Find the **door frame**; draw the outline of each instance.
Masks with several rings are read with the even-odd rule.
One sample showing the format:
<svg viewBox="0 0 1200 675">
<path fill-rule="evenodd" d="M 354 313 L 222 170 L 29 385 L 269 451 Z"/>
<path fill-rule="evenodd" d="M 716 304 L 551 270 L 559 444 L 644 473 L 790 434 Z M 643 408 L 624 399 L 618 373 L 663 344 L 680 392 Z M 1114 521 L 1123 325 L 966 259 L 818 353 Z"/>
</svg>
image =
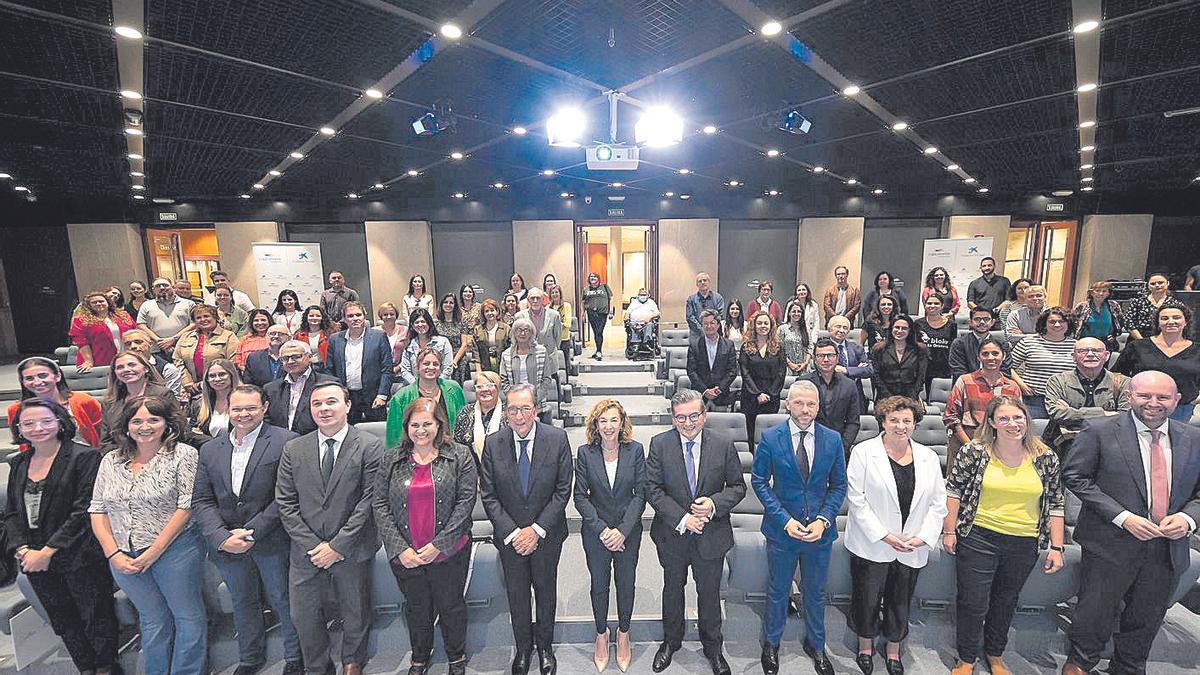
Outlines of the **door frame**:
<svg viewBox="0 0 1200 675">
<path fill-rule="evenodd" d="M 1075 290 L 1075 270 L 1078 258 L 1080 220 L 1070 218 L 1048 219 L 1038 216 L 1032 216 L 1027 218 L 1015 217 L 1010 220 L 1009 231 L 1017 229 L 1027 229 L 1031 236 L 1027 238 L 1024 255 L 1030 262 L 1031 268 L 1027 276 L 1037 284 L 1042 285 L 1046 283 L 1047 270 L 1045 270 L 1047 233 L 1054 230 L 1067 229 L 1066 253 L 1063 268 L 1063 279 L 1059 301 L 1062 306 L 1069 308 L 1073 305 L 1073 297 Z M 1007 238 L 1004 245 L 1007 252 Z"/>
<path fill-rule="evenodd" d="M 587 331 L 590 330 L 580 301 L 581 293 L 587 282 L 586 278 L 581 278 L 585 267 L 586 249 L 583 245 L 583 234 L 585 229 L 601 227 L 648 227 L 647 262 L 647 289 L 651 296 L 657 300 L 659 260 L 658 222 L 651 220 L 602 219 L 604 220 L 579 220 L 573 222 L 574 272 L 575 301 L 573 306 L 575 317 L 580 327 L 580 339 L 586 342 Z M 615 300 L 620 303 L 620 299 Z"/>
</svg>

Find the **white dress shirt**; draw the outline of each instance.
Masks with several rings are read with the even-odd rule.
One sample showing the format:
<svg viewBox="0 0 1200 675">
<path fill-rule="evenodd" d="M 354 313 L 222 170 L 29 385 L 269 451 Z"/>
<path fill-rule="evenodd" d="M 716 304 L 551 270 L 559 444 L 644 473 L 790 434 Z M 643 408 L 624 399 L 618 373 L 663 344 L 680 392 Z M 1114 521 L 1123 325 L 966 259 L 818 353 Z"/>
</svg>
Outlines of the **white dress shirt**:
<svg viewBox="0 0 1200 675">
<path fill-rule="evenodd" d="M 333 451 L 334 459 L 335 464 L 350 427 L 347 423 L 337 432 L 332 436 L 326 436 L 323 432 L 318 429 L 317 438 L 318 458 L 322 457 L 325 451 L 325 445 L 327 440 L 333 439 L 335 443 Z"/>
<path fill-rule="evenodd" d="M 528 441 L 528 450 L 531 468 L 532 471 L 533 457 L 537 424 L 535 422 L 531 427 L 528 436 L 524 437 L 519 436 L 514 429 L 514 443 L 513 448 L 514 456 L 519 463 L 520 458 L 520 449 L 521 441 Z M 534 523 L 530 526 L 535 530 L 539 538 L 544 539 L 546 535 L 545 530 L 538 523 Z M 504 540 L 504 545 L 509 545 L 513 539 L 517 536 L 519 529 L 514 529 Z M 498 410 L 493 414 L 499 414 L 502 412 Z M 532 472 L 530 479 L 532 482 Z"/>
<path fill-rule="evenodd" d="M 682 452 L 682 456 L 685 472 L 687 469 L 687 443 L 691 442 L 694 443 L 693 449 L 694 473 L 692 477 L 698 488 L 699 486 L 700 450 L 701 448 L 703 429 L 693 439 L 689 440 L 681 434 L 679 434 Z M 676 530 L 679 534 L 684 534 L 686 530 L 686 525 L 687 518 L 691 515 L 690 506 L 687 512 L 677 525 Z M 715 515 L 715 507 L 714 513 L 709 515 Z"/>
<path fill-rule="evenodd" d="M 296 411 L 300 402 L 305 384 L 308 378 L 312 376 L 311 366 L 307 371 L 298 378 L 294 378 L 290 374 L 285 377 L 290 386 L 289 397 L 288 428 L 290 429 L 293 424 Z"/>
<path fill-rule="evenodd" d="M 233 493 L 239 497 L 245 473 L 252 451 L 263 426 L 261 422 L 257 427 L 246 433 L 240 442 L 236 439 L 236 429 L 230 433 L 229 439 L 232 446 L 231 463 L 231 481 Z"/>
<path fill-rule="evenodd" d="M 347 340 L 344 354 L 346 374 L 346 387 L 352 391 L 358 391 L 362 389 L 362 368 L 365 337 L 365 331 L 357 338 L 351 338 L 348 330 L 346 336 Z"/>
<path fill-rule="evenodd" d="M 615 481 L 618 465 L 619 458 L 610 461 L 606 459 L 604 462 L 610 489 L 615 485 Z"/>
<path fill-rule="evenodd" d="M 704 337 L 710 370 L 713 368 L 719 344 L 719 337 L 715 340 L 709 341 L 707 337 Z"/>
<path fill-rule="evenodd" d="M 1152 506 L 1150 502 L 1153 491 L 1151 485 L 1151 429 L 1131 412 L 1130 415 L 1134 422 L 1144 474 L 1148 506 Z M 1173 455 L 1169 432 L 1169 421 L 1165 421 L 1156 429 L 1162 432 L 1160 436 L 1159 443 L 1164 454 L 1166 475 L 1168 483 L 1168 496 L 1171 488 Z M 1117 515 L 1112 521 L 1117 527 L 1122 527 L 1126 519 L 1133 514 L 1126 510 Z M 1198 526 L 1188 514 L 1179 512 L 1189 522 L 1189 531 L 1194 532 Z M 1169 509 L 1163 509 L 1166 513 L 1170 514 Z"/>
</svg>

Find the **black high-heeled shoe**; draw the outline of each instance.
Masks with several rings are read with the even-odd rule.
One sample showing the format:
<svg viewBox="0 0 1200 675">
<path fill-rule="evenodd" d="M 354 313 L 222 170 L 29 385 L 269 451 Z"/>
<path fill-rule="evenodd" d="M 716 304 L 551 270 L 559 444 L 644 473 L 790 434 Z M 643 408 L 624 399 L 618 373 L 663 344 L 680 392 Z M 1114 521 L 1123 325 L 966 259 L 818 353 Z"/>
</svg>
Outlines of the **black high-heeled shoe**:
<svg viewBox="0 0 1200 675">
<path fill-rule="evenodd" d="M 415 664 L 411 665 L 408 671 L 408 675 L 427 675 L 431 665 L 429 661 L 422 664 Z"/>
</svg>

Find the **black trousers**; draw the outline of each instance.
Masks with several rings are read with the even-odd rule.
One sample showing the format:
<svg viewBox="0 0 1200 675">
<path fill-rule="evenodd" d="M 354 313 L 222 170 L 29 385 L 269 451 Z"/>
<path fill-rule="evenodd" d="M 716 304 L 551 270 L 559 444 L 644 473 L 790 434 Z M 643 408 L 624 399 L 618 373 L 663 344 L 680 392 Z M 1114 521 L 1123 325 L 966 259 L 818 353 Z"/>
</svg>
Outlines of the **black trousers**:
<svg viewBox="0 0 1200 675">
<path fill-rule="evenodd" d="M 1095 666 L 1108 639 L 1112 636 L 1114 647 L 1109 672 L 1115 675 L 1144 673 L 1149 651 L 1162 623 L 1178 578 L 1170 563 L 1169 542 L 1161 538 L 1146 542 L 1139 542 L 1139 553 L 1135 559 L 1114 562 L 1085 549 L 1082 558 L 1082 575 L 1075 617 L 1069 632 L 1070 643 L 1069 660 L 1088 671 Z"/>
<path fill-rule="evenodd" d="M 662 615 L 664 642 L 677 647 L 681 645 L 685 631 L 684 610 L 684 592 L 689 566 L 695 583 L 698 600 L 699 631 L 703 650 L 706 656 L 720 655 L 723 642 L 721 629 L 722 619 L 720 601 L 720 581 L 724 564 L 723 557 L 709 560 L 700 557 L 696 537 L 688 535 L 688 546 L 683 557 L 667 551 L 662 546 L 658 547 L 658 556 L 664 571 L 664 584 L 662 604 Z"/>
<path fill-rule="evenodd" d="M 779 412 L 780 398 L 777 394 L 771 396 L 767 403 L 759 403 L 756 396 L 743 396 L 741 400 L 741 411 L 746 419 L 746 428 L 752 452 L 756 446 L 755 435 L 757 415 L 762 414 L 773 414 Z"/>
<path fill-rule="evenodd" d="M 118 653 L 118 626 L 115 610 L 113 577 L 105 564 L 100 563 L 62 572 L 47 571 L 28 574 L 28 580 L 45 610 L 54 633 L 61 638 L 76 668 L 81 671 L 103 668 L 116 664 Z"/>
<path fill-rule="evenodd" d="M 393 561 L 393 573 L 406 600 L 404 610 L 412 647 L 412 662 L 417 663 L 428 663 L 433 652 L 435 621 L 440 622 L 447 657 L 451 663 L 465 657 L 468 616 L 464 595 L 470 559 L 471 546 L 469 542 L 460 551 L 443 562 L 423 566 L 413 570 L 407 570 Z"/>
<path fill-rule="evenodd" d="M 850 568 L 852 584 L 852 596 L 850 610 L 848 614 L 848 625 L 861 638 L 875 638 L 881 633 L 888 642 L 900 643 L 908 635 L 908 619 L 912 600 L 920 569 L 909 567 L 897 561 L 884 563 L 872 561 L 850 554 Z"/>
<path fill-rule="evenodd" d="M 598 353 L 603 350 L 604 332 L 608 319 L 608 311 L 599 312 L 588 310 L 586 313 L 592 331 L 595 344 L 595 351 Z"/>
<path fill-rule="evenodd" d="M 550 543 L 543 540 L 532 554 L 525 556 L 518 555 L 511 546 L 498 543 L 516 647 L 522 654 L 531 651 L 535 643 L 542 648 L 553 646 L 557 596 L 557 581 L 558 567 L 563 542 Z M 535 614 L 531 609 L 531 593 L 536 601 L 536 636 L 533 622 Z"/>
<path fill-rule="evenodd" d="M 639 556 L 641 531 L 626 539 L 624 552 L 611 552 L 601 543 L 597 534 L 584 532 L 583 537 L 583 546 L 591 580 L 591 600 L 597 635 L 607 631 L 610 590 L 610 580 L 615 576 L 619 631 L 629 632 L 634 602 L 636 572 Z"/>
<path fill-rule="evenodd" d="M 969 536 L 958 539 L 956 554 L 957 598 L 956 637 L 958 655 L 962 662 L 973 663 L 978 659 L 981 638 L 985 655 L 998 657 L 1003 655 L 1020 591 L 1038 559 L 1037 538 L 1005 535 L 979 527 L 973 527 Z"/>
<path fill-rule="evenodd" d="M 348 424 L 355 424 L 362 422 L 386 421 L 387 406 L 376 408 L 371 407 L 376 395 L 376 390 L 350 390 L 351 408 L 348 415 Z"/>
</svg>

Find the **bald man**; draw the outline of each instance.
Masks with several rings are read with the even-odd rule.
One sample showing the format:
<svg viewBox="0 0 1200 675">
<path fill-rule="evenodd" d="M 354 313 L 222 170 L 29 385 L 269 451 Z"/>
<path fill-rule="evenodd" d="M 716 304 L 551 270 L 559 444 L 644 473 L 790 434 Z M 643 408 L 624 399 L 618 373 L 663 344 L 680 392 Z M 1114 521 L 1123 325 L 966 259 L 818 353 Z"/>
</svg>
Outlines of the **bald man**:
<svg viewBox="0 0 1200 675">
<path fill-rule="evenodd" d="M 1094 337 L 1084 337 L 1075 342 L 1072 355 L 1076 366 L 1074 370 L 1058 373 L 1051 377 L 1045 388 L 1046 408 L 1050 419 L 1042 438 L 1063 459 L 1069 451 L 1075 439 L 1086 423 L 1097 418 L 1116 415 L 1130 409 L 1128 398 L 1125 394 L 1129 380 L 1127 376 L 1109 371 L 1106 367 L 1110 354 L 1104 342 Z"/>
<path fill-rule="evenodd" d="M 1115 644 L 1109 671 L 1115 675 L 1145 673 L 1146 661 L 1178 581 L 1189 564 L 1188 536 L 1195 531 L 1200 515 L 1200 430 L 1168 418 L 1181 399 L 1173 379 L 1160 371 L 1145 371 L 1131 378 L 1127 394 L 1132 411 L 1094 421 L 1081 432 L 1063 466 L 1063 483 L 1084 502 L 1073 537 L 1083 548 L 1080 590 L 1075 616 L 1083 619 L 1071 623 L 1069 657 L 1061 672 L 1065 675 L 1083 675 L 1095 667 L 1110 636 Z"/>
</svg>

